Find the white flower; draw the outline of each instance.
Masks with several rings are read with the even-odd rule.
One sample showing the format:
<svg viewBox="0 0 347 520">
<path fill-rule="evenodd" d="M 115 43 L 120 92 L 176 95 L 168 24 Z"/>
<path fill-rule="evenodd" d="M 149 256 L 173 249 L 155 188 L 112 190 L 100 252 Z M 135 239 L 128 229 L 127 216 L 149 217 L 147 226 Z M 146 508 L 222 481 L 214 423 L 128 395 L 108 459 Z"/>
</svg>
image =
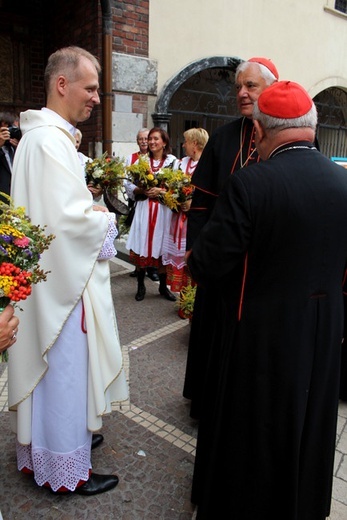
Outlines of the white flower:
<svg viewBox="0 0 347 520">
<path fill-rule="evenodd" d="M 104 172 L 105 171 L 101 168 L 96 168 L 98 169 L 94 170 L 93 174 L 93 178 L 101 178 L 103 176 Z"/>
</svg>

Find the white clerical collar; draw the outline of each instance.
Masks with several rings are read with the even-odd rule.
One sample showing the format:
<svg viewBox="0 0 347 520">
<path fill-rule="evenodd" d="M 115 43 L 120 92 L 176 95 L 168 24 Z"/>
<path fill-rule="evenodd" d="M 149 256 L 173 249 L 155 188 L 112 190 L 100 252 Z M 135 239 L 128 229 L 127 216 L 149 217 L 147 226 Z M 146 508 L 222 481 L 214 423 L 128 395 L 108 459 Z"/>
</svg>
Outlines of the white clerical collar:
<svg viewBox="0 0 347 520">
<path fill-rule="evenodd" d="M 44 107 L 40 110 L 47 112 L 48 112 L 56 119 L 57 123 L 58 124 L 67 130 L 70 134 L 74 136 L 76 131 L 76 128 L 56 112 L 46 107 Z"/>
</svg>

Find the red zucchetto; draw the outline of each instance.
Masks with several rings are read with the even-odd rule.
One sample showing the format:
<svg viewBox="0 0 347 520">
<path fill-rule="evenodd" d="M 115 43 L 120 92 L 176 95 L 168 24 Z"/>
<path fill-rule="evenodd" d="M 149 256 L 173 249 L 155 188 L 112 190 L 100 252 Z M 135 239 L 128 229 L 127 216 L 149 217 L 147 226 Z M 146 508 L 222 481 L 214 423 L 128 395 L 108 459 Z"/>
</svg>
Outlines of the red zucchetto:
<svg viewBox="0 0 347 520">
<path fill-rule="evenodd" d="M 300 117 L 309 112 L 313 105 L 313 101 L 305 89 L 297 83 L 290 81 L 280 81 L 273 84 L 265 89 L 260 95 L 258 99 L 258 108 L 262 113 L 276 118 L 285 119 L 291 119 Z"/>
<path fill-rule="evenodd" d="M 269 59 L 261 57 L 253 57 L 246 61 L 250 62 L 254 62 L 262 65 L 269 69 L 272 74 L 273 74 L 278 81 L 279 77 L 279 74 L 273 62 Z"/>
</svg>

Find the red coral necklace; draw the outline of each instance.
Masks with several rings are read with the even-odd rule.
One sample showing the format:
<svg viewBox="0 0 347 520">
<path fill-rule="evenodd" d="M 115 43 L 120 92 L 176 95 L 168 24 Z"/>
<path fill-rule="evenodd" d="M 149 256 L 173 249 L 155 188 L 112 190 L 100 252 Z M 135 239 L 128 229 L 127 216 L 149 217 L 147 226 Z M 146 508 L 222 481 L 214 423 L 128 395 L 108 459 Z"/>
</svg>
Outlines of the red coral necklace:
<svg viewBox="0 0 347 520">
<path fill-rule="evenodd" d="M 150 158 L 150 161 L 151 171 L 154 173 L 158 172 L 162 167 L 164 163 L 165 159 L 159 160 L 159 162 L 158 166 L 154 166 L 154 160 L 151 156 Z"/>
<path fill-rule="evenodd" d="M 194 172 L 198 163 L 198 161 L 193 161 L 192 157 L 191 159 L 190 157 L 186 168 L 186 173 L 191 174 Z M 195 164 L 191 164 L 194 162 L 195 162 Z"/>
</svg>

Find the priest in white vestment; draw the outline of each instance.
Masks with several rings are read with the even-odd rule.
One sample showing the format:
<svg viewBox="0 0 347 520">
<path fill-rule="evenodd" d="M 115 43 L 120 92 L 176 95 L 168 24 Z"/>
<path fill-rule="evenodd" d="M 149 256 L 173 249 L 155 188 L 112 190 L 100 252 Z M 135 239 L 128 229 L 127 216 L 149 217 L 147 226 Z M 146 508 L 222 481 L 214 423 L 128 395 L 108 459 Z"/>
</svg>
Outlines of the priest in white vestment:
<svg viewBox="0 0 347 520">
<path fill-rule="evenodd" d="M 96 58 L 86 51 L 77 47 L 61 49 L 50 56 L 45 74 L 47 105 L 41 110 L 29 110 L 21 114 L 20 124 L 23 135 L 15 157 L 12 185 L 12 196 L 16 205 L 24 206 L 33 223 L 47 227 L 47 233 L 53 233 L 55 237 L 48 250 L 43 253 L 40 263 L 43 270 L 49 271 L 46 281 L 35 286 L 32 295 L 22 304 L 21 325 L 16 343 L 11 349 L 9 360 L 9 406 L 17 439 L 18 469 L 32 473 L 38 486 L 47 486 L 54 492 L 74 492 L 85 496 L 107 491 L 117 486 L 118 478 L 114 475 L 96 475 L 91 470 L 91 447 L 92 433 L 102 428 L 102 415 L 111 411 L 111 402 L 127 399 L 128 394 L 111 291 L 108 259 L 116 254 L 113 243 L 116 235 L 115 215 L 93 205 L 92 195 L 87 188 L 75 146 L 74 132 L 78 123 L 88 119 L 94 106 L 100 103 L 98 92 L 100 66 Z"/>
</svg>

